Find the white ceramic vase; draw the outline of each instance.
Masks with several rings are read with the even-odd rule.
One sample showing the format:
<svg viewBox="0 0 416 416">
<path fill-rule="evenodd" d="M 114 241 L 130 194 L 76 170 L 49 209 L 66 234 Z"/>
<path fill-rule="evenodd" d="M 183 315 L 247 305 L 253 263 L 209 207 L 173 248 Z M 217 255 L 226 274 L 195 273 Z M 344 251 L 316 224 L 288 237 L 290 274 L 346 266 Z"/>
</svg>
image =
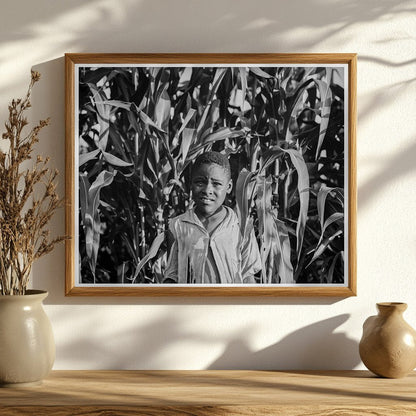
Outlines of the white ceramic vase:
<svg viewBox="0 0 416 416">
<path fill-rule="evenodd" d="M 13 295 L 0 296 L 0 386 L 5 387 L 22 386 L 39 384 L 48 374 L 52 368 L 55 358 L 55 344 L 51 324 L 43 308 L 42 302 L 48 295 L 47 291 L 33 290 L 28 290 L 25 295 Z"/>
</svg>

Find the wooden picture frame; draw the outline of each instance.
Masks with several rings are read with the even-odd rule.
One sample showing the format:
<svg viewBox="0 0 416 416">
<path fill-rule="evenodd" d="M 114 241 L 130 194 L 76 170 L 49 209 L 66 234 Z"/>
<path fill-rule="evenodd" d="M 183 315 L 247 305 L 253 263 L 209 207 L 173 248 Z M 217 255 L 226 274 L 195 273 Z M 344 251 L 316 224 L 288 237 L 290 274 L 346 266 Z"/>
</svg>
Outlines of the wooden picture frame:
<svg viewBox="0 0 416 416">
<path fill-rule="evenodd" d="M 65 56 L 66 79 L 66 234 L 72 237 L 66 241 L 66 296 L 331 296 L 344 297 L 356 295 L 356 54 L 71 54 Z M 229 270 L 220 265 L 211 245 L 202 263 L 212 268 L 210 278 L 204 268 L 199 272 L 195 248 L 202 240 L 181 247 L 181 236 L 173 231 L 171 219 L 188 210 L 200 214 L 195 188 L 191 166 L 198 154 L 212 150 L 225 154 L 230 162 L 232 190 L 224 197 L 231 209 L 218 207 L 216 213 L 237 211 L 240 229 L 237 264 L 238 272 L 230 271 L 231 281 L 224 278 Z M 254 236 L 251 253 L 243 251 L 241 242 Z M 220 259 L 227 258 L 233 249 L 231 239 Z M 165 277 L 173 263 L 176 271 L 172 279 Z M 229 169 L 212 162 L 223 173 Z M 168 242 L 167 235 L 174 238 L 173 245 Z"/>
</svg>

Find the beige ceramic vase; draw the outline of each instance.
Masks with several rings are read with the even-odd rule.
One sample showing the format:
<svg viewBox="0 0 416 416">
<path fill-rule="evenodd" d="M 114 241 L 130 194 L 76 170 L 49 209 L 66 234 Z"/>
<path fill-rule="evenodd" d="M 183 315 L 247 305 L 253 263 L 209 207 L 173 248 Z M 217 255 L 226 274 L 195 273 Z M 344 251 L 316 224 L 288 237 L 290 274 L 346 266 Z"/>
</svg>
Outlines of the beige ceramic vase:
<svg viewBox="0 0 416 416">
<path fill-rule="evenodd" d="M 416 332 L 403 318 L 403 313 L 407 308 L 407 304 L 403 303 L 377 303 L 378 315 L 369 317 L 364 323 L 363 328 L 363 335 L 359 345 L 359 351 L 361 359 L 368 369 L 377 375 L 390 378 L 400 378 L 405 376 L 413 370 L 416 366 Z"/>
<path fill-rule="evenodd" d="M 55 346 L 51 324 L 43 308 L 42 301 L 47 297 L 48 293 L 44 291 L 28 290 L 25 295 L 0 296 L 0 387 L 9 387 L 39 384 L 49 373 L 53 365 L 55 357 Z"/>
</svg>

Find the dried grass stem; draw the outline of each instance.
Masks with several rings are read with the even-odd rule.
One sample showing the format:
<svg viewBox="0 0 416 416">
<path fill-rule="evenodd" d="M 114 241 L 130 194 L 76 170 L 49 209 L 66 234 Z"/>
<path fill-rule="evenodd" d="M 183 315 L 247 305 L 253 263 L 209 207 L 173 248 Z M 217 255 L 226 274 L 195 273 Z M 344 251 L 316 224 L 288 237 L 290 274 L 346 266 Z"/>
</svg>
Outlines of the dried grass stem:
<svg viewBox="0 0 416 416">
<path fill-rule="evenodd" d="M 48 166 L 49 158 L 37 157 L 32 167 L 23 168 L 23 164 L 32 159 L 34 145 L 39 141 L 39 132 L 50 123 L 50 119 L 42 120 L 25 135 L 23 134 L 28 122 L 24 114 L 27 109 L 31 107 L 30 99 L 33 86 L 40 78 L 40 74 L 32 70 L 30 83 L 26 96 L 22 99 L 12 100 L 9 106 L 9 117 L 5 124 L 6 131 L 2 134 L 0 152 L 0 295 L 24 295 L 28 285 L 31 269 L 34 261 L 52 250 L 56 244 L 65 239 L 65 235 L 51 239 L 46 227 L 56 210 L 63 205 L 63 200 L 59 198 L 56 192 L 56 185 L 57 171 L 51 171 Z"/>
</svg>

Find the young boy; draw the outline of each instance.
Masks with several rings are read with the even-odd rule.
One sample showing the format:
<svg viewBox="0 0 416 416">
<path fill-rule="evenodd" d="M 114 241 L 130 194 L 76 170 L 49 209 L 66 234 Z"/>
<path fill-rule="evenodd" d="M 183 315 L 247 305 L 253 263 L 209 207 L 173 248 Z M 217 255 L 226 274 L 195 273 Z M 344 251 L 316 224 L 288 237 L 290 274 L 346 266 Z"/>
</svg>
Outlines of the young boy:
<svg viewBox="0 0 416 416">
<path fill-rule="evenodd" d="M 175 282 L 181 284 L 222 284 L 255 283 L 254 276 L 261 268 L 261 261 L 258 246 L 253 232 L 246 238 L 242 237 L 237 216 L 232 209 L 223 205 L 226 196 L 232 189 L 230 166 L 226 156 L 217 152 L 206 152 L 197 157 L 192 168 L 192 178 L 191 187 L 194 206 L 170 221 L 169 228 L 173 241 L 165 274 L 165 282 Z"/>
</svg>

